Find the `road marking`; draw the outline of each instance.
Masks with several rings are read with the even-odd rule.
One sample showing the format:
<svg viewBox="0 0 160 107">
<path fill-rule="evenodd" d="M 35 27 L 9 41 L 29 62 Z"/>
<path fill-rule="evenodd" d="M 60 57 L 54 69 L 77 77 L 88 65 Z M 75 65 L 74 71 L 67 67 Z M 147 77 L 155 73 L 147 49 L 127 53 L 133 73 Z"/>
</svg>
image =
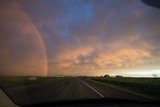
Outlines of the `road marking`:
<svg viewBox="0 0 160 107">
<path fill-rule="evenodd" d="M 102 94 L 92 87 L 80 79 L 81 82 L 83 83 L 95 92 L 103 98 L 104 96 Z"/>
</svg>

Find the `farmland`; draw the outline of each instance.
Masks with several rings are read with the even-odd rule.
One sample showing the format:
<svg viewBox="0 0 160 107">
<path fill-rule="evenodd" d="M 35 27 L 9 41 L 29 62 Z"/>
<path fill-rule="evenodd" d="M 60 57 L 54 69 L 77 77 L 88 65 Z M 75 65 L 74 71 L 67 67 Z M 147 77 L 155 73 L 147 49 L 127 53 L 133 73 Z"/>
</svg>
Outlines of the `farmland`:
<svg viewBox="0 0 160 107">
<path fill-rule="evenodd" d="M 60 77 L 47 77 L 33 76 L 1 76 L 0 79 L 0 86 L 4 87 L 2 86 L 9 87 L 17 87 L 27 85 L 40 83 L 45 82 L 56 79 L 60 79 Z"/>
<path fill-rule="evenodd" d="M 153 99 L 155 99 L 159 100 L 160 98 L 160 78 L 141 78 L 125 77 L 88 77 L 88 79 L 100 82 L 105 84 L 110 87 L 123 91 L 134 94 L 146 97 Z"/>
</svg>

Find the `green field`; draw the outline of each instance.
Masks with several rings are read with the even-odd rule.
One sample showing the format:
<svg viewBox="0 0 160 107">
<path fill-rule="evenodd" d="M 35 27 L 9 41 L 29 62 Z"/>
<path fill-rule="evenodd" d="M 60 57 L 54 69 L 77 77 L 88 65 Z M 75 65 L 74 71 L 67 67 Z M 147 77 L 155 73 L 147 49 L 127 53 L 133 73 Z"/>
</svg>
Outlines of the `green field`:
<svg viewBox="0 0 160 107">
<path fill-rule="evenodd" d="M 160 100 L 160 78 L 139 78 L 123 77 L 88 77 L 88 79 L 89 79 L 103 83 L 109 86 L 110 87 L 123 91 L 134 94 L 145 97 L 152 99 Z"/>
<path fill-rule="evenodd" d="M 0 79 L 0 86 L 2 87 L 6 86 L 4 87 L 16 87 L 20 86 L 25 85 L 35 84 L 49 81 L 55 79 L 59 79 L 62 77 L 43 77 L 37 76 L 39 77 L 25 76 L 1 76 Z"/>
</svg>

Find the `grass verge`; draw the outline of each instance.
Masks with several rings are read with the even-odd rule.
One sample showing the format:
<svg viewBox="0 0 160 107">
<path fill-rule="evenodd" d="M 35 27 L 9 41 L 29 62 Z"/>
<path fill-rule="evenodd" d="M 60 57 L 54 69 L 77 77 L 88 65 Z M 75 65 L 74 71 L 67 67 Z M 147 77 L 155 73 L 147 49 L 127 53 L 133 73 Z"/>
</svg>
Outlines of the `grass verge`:
<svg viewBox="0 0 160 107">
<path fill-rule="evenodd" d="M 108 78 L 100 77 L 88 77 L 88 79 L 89 79 L 103 83 L 104 83 L 108 86 L 112 88 L 117 89 L 121 91 L 129 93 L 140 96 L 144 97 L 149 99 L 156 100 L 160 101 L 160 79 L 158 78 L 137 78 L 121 77 L 118 78 L 114 77 L 106 77 Z"/>
</svg>

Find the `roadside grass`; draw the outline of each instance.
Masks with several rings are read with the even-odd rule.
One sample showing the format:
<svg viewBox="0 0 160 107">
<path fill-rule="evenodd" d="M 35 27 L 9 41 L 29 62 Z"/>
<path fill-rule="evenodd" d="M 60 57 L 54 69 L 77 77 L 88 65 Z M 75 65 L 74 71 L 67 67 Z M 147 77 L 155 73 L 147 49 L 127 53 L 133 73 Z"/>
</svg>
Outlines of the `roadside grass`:
<svg viewBox="0 0 160 107">
<path fill-rule="evenodd" d="M 4 87 L 11 87 L 9 86 L 14 87 L 16 87 L 26 85 L 35 84 L 49 81 L 52 80 L 59 79 L 62 77 L 36 77 L 22 76 L 1 76 L 0 79 L 0 86 L 2 87 L 6 86 Z"/>
<path fill-rule="evenodd" d="M 144 97 L 155 100 L 159 100 L 160 102 L 160 78 L 139 78 L 123 77 L 105 77 L 107 78 L 103 77 L 88 77 L 88 79 L 89 79 L 100 82 L 104 83 L 109 86 L 116 89 L 130 93 Z"/>
</svg>

